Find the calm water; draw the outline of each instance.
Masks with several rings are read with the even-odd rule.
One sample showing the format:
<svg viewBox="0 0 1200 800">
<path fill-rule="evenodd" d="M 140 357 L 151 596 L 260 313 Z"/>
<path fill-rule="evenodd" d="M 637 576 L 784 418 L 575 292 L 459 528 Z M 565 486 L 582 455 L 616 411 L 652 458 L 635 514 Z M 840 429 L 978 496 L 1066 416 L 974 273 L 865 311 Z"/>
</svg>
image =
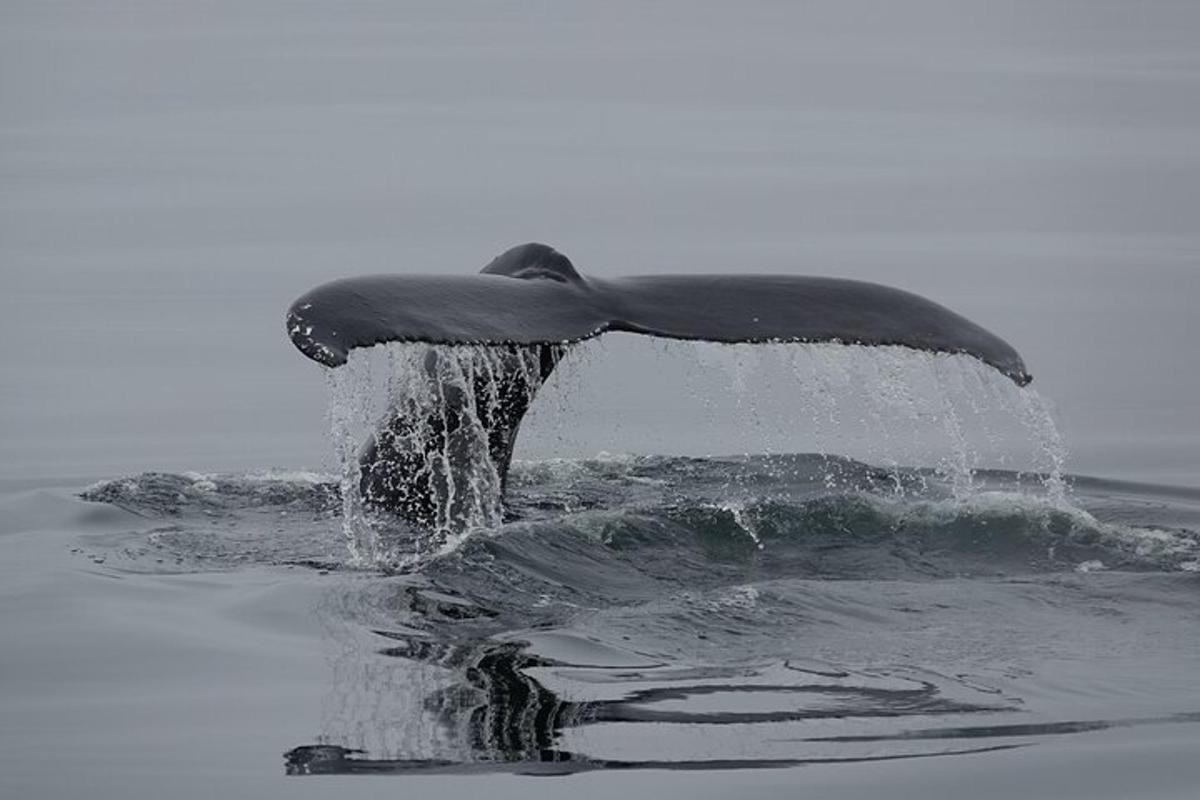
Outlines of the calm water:
<svg viewBox="0 0 1200 800">
<path fill-rule="evenodd" d="M 1047 3 L 536 5 L 215 3 L 184 7 L 122 2 L 6 3 L 0 13 L 0 616 L 0 788 L 15 797 L 373 793 L 761 796 L 964 796 L 1192 797 L 1200 782 L 1198 532 L 1200 525 L 1199 337 L 1200 69 L 1194 53 L 1200 18 L 1189 4 Z M 886 282 L 939 300 L 1004 337 L 1021 351 L 1071 455 L 1067 496 L 1048 496 L 1046 431 L 1024 424 L 1009 390 L 963 370 L 909 377 L 920 414 L 869 402 L 870 357 L 815 356 L 781 371 L 773 356 L 671 349 L 619 337 L 583 354 L 531 413 L 506 522 L 398 572 L 413 543 L 382 536 L 354 566 L 344 528 L 322 375 L 286 343 L 282 311 L 312 285 L 347 274 L 398 271 L 472 273 L 509 244 L 550 241 L 590 274 L 753 271 L 825 274 Z M 957 439 L 937 400 L 949 396 L 964 427 Z M 386 772 L 382 783 L 335 776 Z"/>
</svg>

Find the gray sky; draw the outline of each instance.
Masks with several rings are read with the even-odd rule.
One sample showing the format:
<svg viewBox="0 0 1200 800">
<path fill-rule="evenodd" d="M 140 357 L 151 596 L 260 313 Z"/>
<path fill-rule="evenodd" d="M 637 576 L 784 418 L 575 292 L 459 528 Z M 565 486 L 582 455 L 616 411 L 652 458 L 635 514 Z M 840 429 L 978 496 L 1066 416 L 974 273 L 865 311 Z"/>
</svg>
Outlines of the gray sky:
<svg viewBox="0 0 1200 800">
<path fill-rule="evenodd" d="M 293 351 L 283 335 L 283 309 L 314 283 L 357 272 L 473 272 L 510 244 L 535 239 L 555 244 L 588 273 L 790 271 L 876 280 L 926 294 L 990 328 L 1021 350 L 1041 392 L 1056 401 L 1077 472 L 1200 483 L 1199 324 L 1193 307 L 1200 293 L 1200 8 L 1191 2 L 865 3 L 304 3 L 10 2 L 0 7 L 0 272 L 0 477 L 85 476 L 152 468 L 179 470 L 314 465 L 324 454 L 324 389 L 317 369 Z M 646 392 L 647 404 L 669 409 L 671 387 Z"/>
</svg>

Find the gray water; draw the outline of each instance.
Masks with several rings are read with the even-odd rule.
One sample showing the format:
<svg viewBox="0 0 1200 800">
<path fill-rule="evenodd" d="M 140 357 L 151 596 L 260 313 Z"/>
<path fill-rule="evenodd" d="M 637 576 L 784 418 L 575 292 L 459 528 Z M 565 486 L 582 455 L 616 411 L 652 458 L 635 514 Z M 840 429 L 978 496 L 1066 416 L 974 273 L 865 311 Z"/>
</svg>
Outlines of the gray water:
<svg viewBox="0 0 1200 800">
<path fill-rule="evenodd" d="M 0 10 L 0 631 L 0 787 L 10 796 L 183 796 L 383 793 L 759 796 L 971 796 L 1192 797 L 1197 783 L 1195 530 L 1200 467 L 1195 301 L 1200 298 L 1198 12 L 1190 3 L 449 4 L 226 2 L 187 5 L 6 2 Z M 944 420 L 856 407 L 836 364 L 801 363 L 808 390 L 736 388 L 759 356 L 682 353 L 614 336 L 538 400 L 523 435 L 512 519 L 415 570 L 351 568 L 323 376 L 286 343 L 282 312 L 297 295 L 329 278 L 376 272 L 472 273 L 507 246 L 536 238 L 557 246 L 588 274 L 776 271 L 870 279 L 921 293 L 992 329 L 1021 351 L 1069 449 L 1065 498 L 1048 498 L 1042 440 L 985 388 L 966 387 L 986 408 L 960 448 Z M 323 771 L 403 773 L 384 786 L 340 778 L 283 778 Z M 563 705 L 515 727 L 471 709 L 536 709 Z M 556 763 L 573 777 L 548 784 L 513 774 Z M 498 702 L 495 686 L 540 686 L 519 703 Z"/>
</svg>

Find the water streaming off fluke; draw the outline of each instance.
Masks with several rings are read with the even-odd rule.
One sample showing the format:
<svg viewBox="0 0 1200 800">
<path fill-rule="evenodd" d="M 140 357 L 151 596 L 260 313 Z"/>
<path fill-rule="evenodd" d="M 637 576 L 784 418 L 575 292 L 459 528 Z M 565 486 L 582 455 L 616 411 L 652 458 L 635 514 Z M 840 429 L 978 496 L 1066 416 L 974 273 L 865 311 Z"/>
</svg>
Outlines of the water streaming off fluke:
<svg viewBox="0 0 1200 800">
<path fill-rule="evenodd" d="M 364 566 L 403 566 L 458 546 L 472 531 L 496 529 L 504 519 L 503 488 L 524 409 L 532 404 L 529 438 L 544 445 L 550 428 L 553 447 L 569 455 L 573 436 L 589 428 L 595 442 L 598 424 L 588 424 L 598 391 L 587 394 L 589 364 L 604 357 L 606 341 L 596 340 L 562 348 L 545 346 L 433 345 L 395 342 L 351 351 L 345 365 L 328 369 L 330 427 L 340 475 L 344 530 L 353 561 Z M 1041 476 L 1042 491 L 1053 505 L 1067 502 L 1062 470 L 1066 452 L 1048 407 L 1032 387 L 1020 387 L 972 357 L 905 348 L 792 343 L 746 344 L 658 341 L 650 347 L 664 374 L 680 369 L 688 391 L 676 396 L 683 417 L 689 402 L 706 417 L 707 431 L 729 430 L 744 440 L 733 445 L 742 452 L 794 453 L 798 445 L 831 456 L 852 452 L 882 469 L 896 494 L 906 493 L 901 467 L 928 466 L 959 501 L 976 493 L 975 473 L 980 467 L 1006 466 L 1015 449 L 1020 467 Z M 672 443 L 645 439 L 641 449 L 671 452 Z M 828 489 L 838 488 L 837 470 L 827 471 Z M 631 392 L 638 388 L 618 385 L 602 391 Z"/>
</svg>

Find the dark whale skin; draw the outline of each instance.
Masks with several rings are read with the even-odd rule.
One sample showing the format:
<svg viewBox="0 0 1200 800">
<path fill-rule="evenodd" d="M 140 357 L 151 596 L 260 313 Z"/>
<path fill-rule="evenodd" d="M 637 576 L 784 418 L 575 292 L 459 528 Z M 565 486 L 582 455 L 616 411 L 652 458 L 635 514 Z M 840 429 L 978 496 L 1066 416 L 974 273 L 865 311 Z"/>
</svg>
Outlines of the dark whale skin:
<svg viewBox="0 0 1200 800">
<path fill-rule="evenodd" d="M 821 277 L 778 275 L 684 275 L 638 276 L 604 280 L 580 276 L 566 257 L 544 244 L 526 244 L 511 249 L 484 268 L 484 274 L 463 276 L 375 275 L 342 279 L 319 286 L 298 299 L 288 312 L 288 332 L 295 345 L 307 356 L 328 366 L 341 366 L 352 349 L 396 340 L 437 344 L 567 344 L 611 331 L 624 331 L 668 338 L 722 342 L 832 342 L 867 345 L 898 345 L 926 351 L 970 354 L 1023 386 L 1032 379 L 1017 351 L 994 334 L 937 303 L 905 291 L 867 282 Z"/>
<path fill-rule="evenodd" d="M 522 418 L 537 391 L 570 344 L 609 331 L 624 331 L 669 338 L 721 342 L 836 342 L 865 345 L 899 345 L 921 350 L 970 354 L 1022 385 L 1031 380 L 1019 355 L 1011 346 L 971 321 L 918 295 L 871 283 L 830 278 L 777 275 L 665 275 L 599 280 L 582 277 L 566 257 L 544 244 L 526 244 L 508 250 L 474 276 L 377 275 L 344 279 L 319 286 L 296 301 L 287 314 L 288 332 L 294 344 L 309 357 L 331 368 L 345 364 L 350 350 L 392 341 L 453 345 L 485 344 L 497 347 L 497 384 L 462 387 L 447 383 L 439 386 L 443 405 L 423 421 L 394 408 L 359 453 L 359 494 L 365 503 L 424 529 L 444 526 L 447 515 L 454 517 L 455 480 L 469 477 L 473 456 L 450 446 L 468 413 L 486 407 L 486 446 L 503 486 Z M 452 479 L 433 480 L 422 466 L 433 455 L 447 463 Z M 521 349 L 533 349 L 539 366 L 536 381 L 519 367 Z M 439 352 L 430 349 L 421 367 L 430 381 L 437 381 Z M 424 436 L 411 436 L 417 423 Z"/>
</svg>

